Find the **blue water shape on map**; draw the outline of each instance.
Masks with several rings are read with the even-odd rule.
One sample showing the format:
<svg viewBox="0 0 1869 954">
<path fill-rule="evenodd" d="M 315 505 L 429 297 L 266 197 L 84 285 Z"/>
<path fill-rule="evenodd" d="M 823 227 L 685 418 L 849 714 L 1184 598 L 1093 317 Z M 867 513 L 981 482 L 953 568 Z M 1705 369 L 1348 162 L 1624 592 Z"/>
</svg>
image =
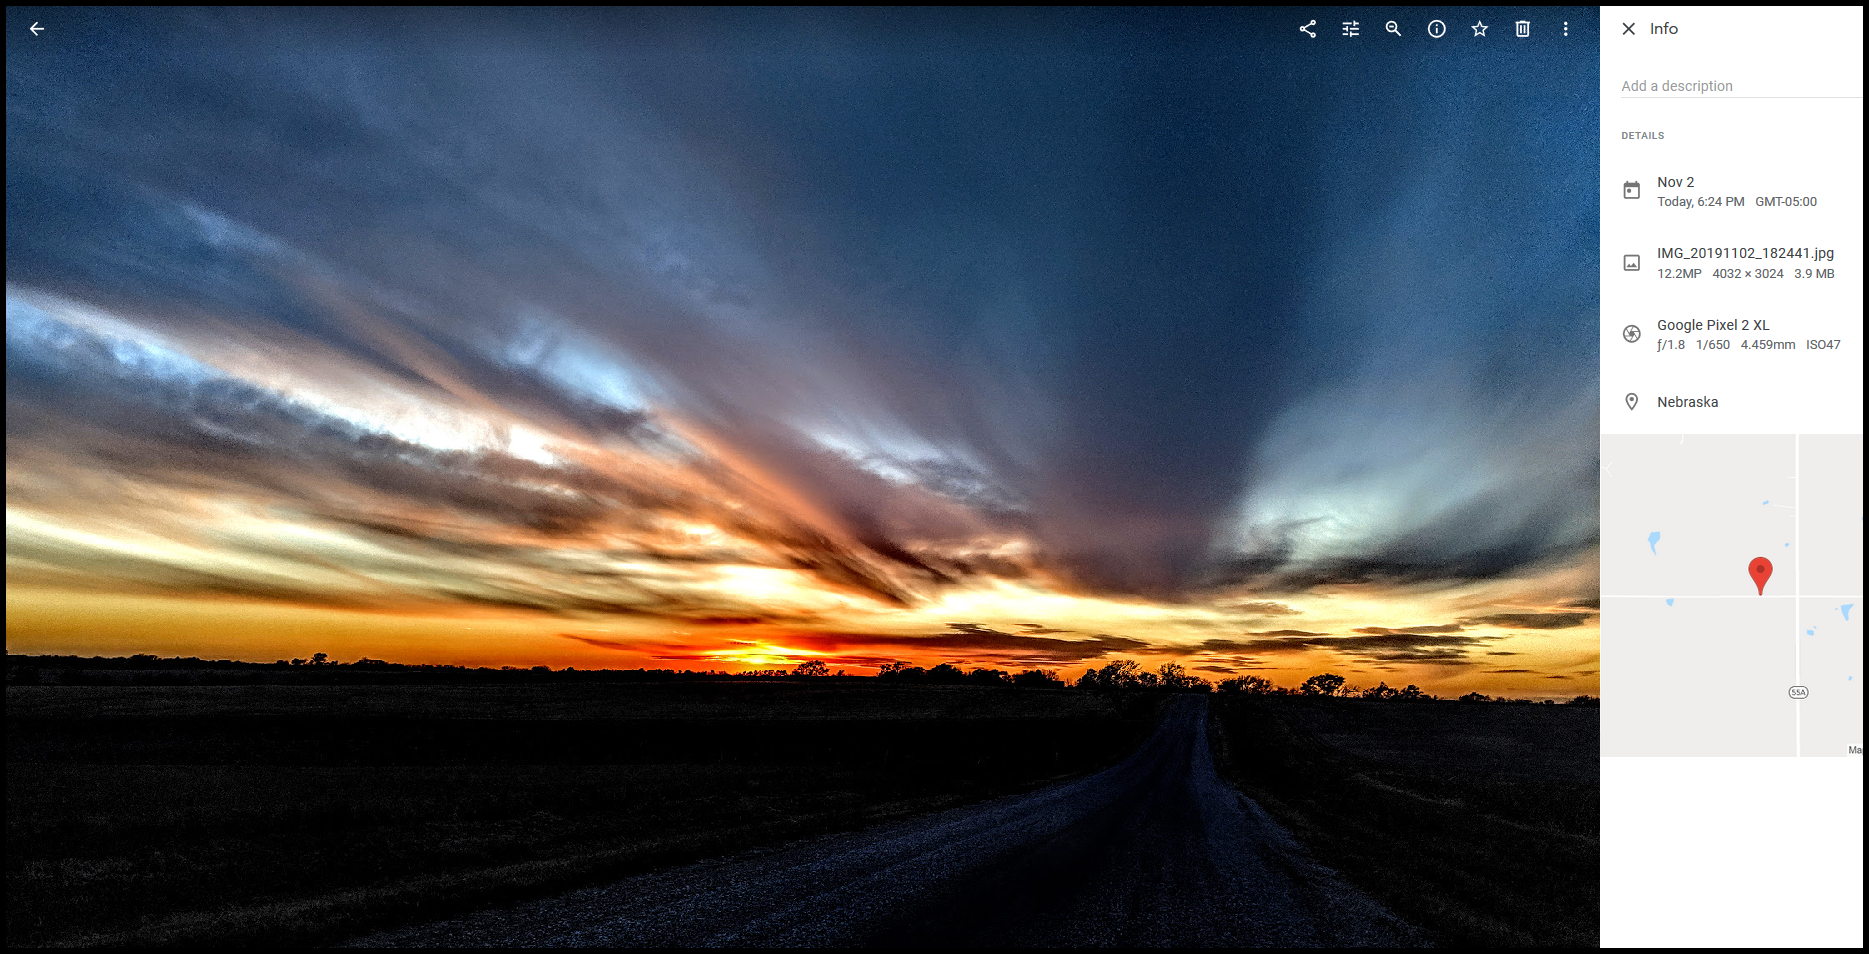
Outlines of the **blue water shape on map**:
<svg viewBox="0 0 1869 954">
<path fill-rule="evenodd" d="M 1673 598 L 1667 598 L 1665 602 L 1669 606 L 1673 605 L 1675 601 Z"/>
<path fill-rule="evenodd" d="M 1769 505 L 1770 501 L 1768 500 L 1764 500 L 1766 501 L 1762 501 L 1762 505 Z"/>
<path fill-rule="evenodd" d="M 1844 604 L 1839 607 L 1846 622 L 1848 621 L 1850 611 L 1856 604 Z"/>
<path fill-rule="evenodd" d="M 1656 554 L 1656 546 L 1661 536 L 1660 531 L 1655 531 L 1648 535 L 1647 541 L 1651 549 L 1651 554 Z"/>
<path fill-rule="evenodd" d="M 1810 629 L 1807 629 L 1807 635 L 1814 635 L 1814 628 Z"/>
</svg>

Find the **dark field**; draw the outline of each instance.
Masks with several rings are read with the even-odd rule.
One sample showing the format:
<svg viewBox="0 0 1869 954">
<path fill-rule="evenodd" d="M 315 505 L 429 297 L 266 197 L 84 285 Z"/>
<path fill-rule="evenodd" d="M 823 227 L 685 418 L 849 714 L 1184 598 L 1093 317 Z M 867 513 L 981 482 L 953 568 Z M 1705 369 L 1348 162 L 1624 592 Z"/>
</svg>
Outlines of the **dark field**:
<svg viewBox="0 0 1869 954">
<path fill-rule="evenodd" d="M 1448 703 L 1419 704 L 1336 699 L 1218 697 L 1213 701 L 1213 742 L 1222 770 L 1324 861 L 1399 914 L 1451 946 L 1598 946 L 1598 711 L 1595 707 Z"/>
<path fill-rule="evenodd" d="M 312 943 L 494 905 L 610 877 L 888 820 L 1023 789 L 1113 763 L 1149 732 L 1160 698 L 1118 700 L 1099 693 L 956 686 L 815 685 L 776 681 L 668 685 L 115 687 L 109 686 L 9 686 L 7 690 L 7 938 L 9 945 Z"/>
</svg>

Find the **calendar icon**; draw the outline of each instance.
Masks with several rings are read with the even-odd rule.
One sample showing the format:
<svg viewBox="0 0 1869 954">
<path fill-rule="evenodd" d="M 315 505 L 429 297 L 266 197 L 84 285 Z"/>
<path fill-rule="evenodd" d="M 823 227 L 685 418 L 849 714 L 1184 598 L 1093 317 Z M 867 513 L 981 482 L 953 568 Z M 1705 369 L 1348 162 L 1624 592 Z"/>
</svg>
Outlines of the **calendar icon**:
<svg viewBox="0 0 1869 954">
<path fill-rule="evenodd" d="M 1622 187 L 1624 199 L 1640 199 L 1640 189 L 1639 182 L 1635 181 L 1625 181 Z"/>
</svg>

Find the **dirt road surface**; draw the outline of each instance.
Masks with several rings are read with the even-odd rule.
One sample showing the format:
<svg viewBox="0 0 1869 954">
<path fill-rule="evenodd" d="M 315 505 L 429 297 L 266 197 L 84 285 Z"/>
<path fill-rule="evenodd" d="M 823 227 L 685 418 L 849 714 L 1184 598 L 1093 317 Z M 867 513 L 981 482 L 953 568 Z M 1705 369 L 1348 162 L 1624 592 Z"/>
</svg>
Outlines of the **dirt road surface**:
<svg viewBox="0 0 1869 954">
<path fill-rule="evenodd" d="M 654 873 L 458 919 L 357 939 L 364 946 L 1409 946 L 1424 943 L 1420 934 L 1307 855 L 1273 819 L 1217 776 L 1206 739 L 1206 698 L 1182 695 L 1171 702 L 1157 730 L 1130 758 L 1099 774 L 1021 795 L 860 832 Z"/>
</svg>

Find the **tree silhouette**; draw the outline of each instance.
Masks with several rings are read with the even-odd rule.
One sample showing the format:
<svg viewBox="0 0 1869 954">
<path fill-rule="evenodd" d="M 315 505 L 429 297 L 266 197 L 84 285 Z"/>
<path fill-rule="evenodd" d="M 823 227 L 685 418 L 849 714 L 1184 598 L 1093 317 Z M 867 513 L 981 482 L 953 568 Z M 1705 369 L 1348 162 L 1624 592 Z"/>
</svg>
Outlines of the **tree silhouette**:
<svg viewBox="0 0 1869 954">
<path fill-rule="evenodd" d="M 953 664 L 944 662 L 928 669 L 925 677 L 927 681 L 945 683 L 959 683 L 967 681 L 967 676 L 965 672 Z"/>
<path fill-rule="evenodd" d="M 1398 691 L 1386 686 L 1386 682 L 1379 682 L 1378 686 L 1365 689 L 1359 694 L 1364 699 L 1385 700 L 1394 698 L 1398 695 Z"/>
<path fill-rule="evenodd" d="M 1077 683 L 1080 688 L 1118 690 L 1153 687 L 1159 684 L 1159 677 L 1154 673 L 1145 672 L 1134 660 L 1116 660 L 1096 670 L 1087 670 Z"/>
<path fill-rule="evenodd" d="M 802 662 L 794 668 L 794 675 L 805 677 L 819 677 L 829 675 L 829 669 L 827 664 L 821 660 L 812 659 Z"/>
<path fill-rule="evenodd" d="M 1249 695 L 1271 695 L 1276 689 L 1271 681 L 1260 677 L 1248 675 L 1244 676 L 1229 678 L 1220 682 L 1218 687 L 1220 691 L 1231 693 L 1241 693 Z"/>
<path fill-rule="evenodd" d="M 1181 665 L 1174 663 L 1165 663 L 1158 667 L 1160 683 L 1164 688 L 1176 691 L 1212 691 L 1212 686 L 1205 680 L 1187 673 Z"/>
<path fill-rule="evenodd" d="M 1137 676 L 1140 671 L 1140 666 L 1132 660 L 1119 660 L 1107 664 L 1096 672 L 1096 688 L 1114 690 L 1118 689 L 1133 688 L 1137 683 Z"/>
<path fill-rule="evenodd" d="M 1301 694 L 1315 696 L 1330 696 L 1336 694 L 1343 686 L 1346 678 L 1335 674 L 1326 673 L 1311 676 L 1302 683 L 1299 689 Z"/>
<path fill-rule="evenodd" d="M 1108 664 L 1099 671 L 1100 679 L 1106 688 L 1115 689 L 1132 689 L 1152 686 L 1155 680 L 1154 674 L 1145 672 L 1134 660 L 1120 660 Z"/>
<path fill-rule="evenodd" d="M 1019 673 L 1012 678 L 1013 685 L 1030 688 L 1062 688 L 1065 684 L 1054 670 L 1031 669 Z"/>
</svg>

